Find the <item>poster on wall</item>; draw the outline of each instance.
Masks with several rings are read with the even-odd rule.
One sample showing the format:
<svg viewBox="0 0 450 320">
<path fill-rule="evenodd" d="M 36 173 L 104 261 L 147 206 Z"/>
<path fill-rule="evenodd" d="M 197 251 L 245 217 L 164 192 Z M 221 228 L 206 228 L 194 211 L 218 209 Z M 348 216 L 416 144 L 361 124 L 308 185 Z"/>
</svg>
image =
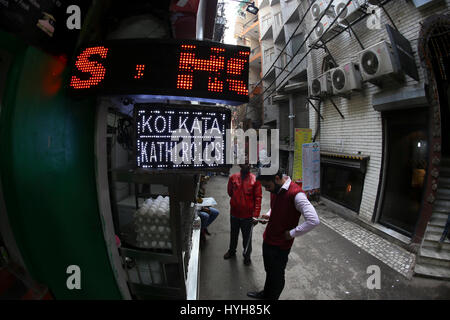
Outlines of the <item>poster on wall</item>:
<svg viewBox="0 0 450 320">
<path fill-rule="evenodd" d="M 303 144 L 302 148 L 303 150 L 302 154 L 303 178 L 303 183 L 302 187 L 304 191 L 308 191 L 320 189 L 320 144 L 317 142 L 311 143 Z"/>
<path fill-rule="evenodd" d="M 78 37 L 80 33 L 80 29 L 69 29 L 67 25 L 68 19 L 71 19 L 73 11 L 67 13 L 69 6 L 76 4 L 79 9 L 79 19 L 82 23 L 90 6 L 93 1 L 87 0 L 83 0 L 74 2 L 65 0 L 0 0 L 0 29 L 13 34 L 19 37 L 29 44 L 36 46 L 52 54 L 71 54 L 77 42 Z"/>
<path fill-rule="evenodd" d="M 294 153 L 293 176 L 293 181 L 298 182 L 303 182 L 302 154 L 303 150 L 302 148 L 303 144 L 312 142 L 312 129 L 296 128 L 295 131 L 295 148 Z"/>
</svg>

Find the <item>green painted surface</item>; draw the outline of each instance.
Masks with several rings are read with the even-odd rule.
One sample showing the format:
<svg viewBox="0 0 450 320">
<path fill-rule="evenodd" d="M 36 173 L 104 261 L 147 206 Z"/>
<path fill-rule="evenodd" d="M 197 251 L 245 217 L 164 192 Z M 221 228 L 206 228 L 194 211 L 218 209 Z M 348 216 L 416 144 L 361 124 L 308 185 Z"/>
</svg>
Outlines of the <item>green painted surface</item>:
<svg viewBox="0 0 450 320">
<path fill-rule="evenodd" d="M 95 99 L 74 100 L 67 97 L 64 89 L 68 75 L 57 60 L 37 49 L 23 44 L 18 40 L 0 31 L 0 47 L 14 54 L 14 61 L 9 71 L 0 118 L 0 171 L 7 210 L 13 232 L 29 271 L 36 280 L 48 286 L 56 299 L 122 299 L 111 267 L 105 242 L 98 207 L 95 174 L 94 138 L 95 130 Z M 69 290 L 65 283 L 69 276 L 66 272 L 68 265 L 78 265 L 81 269 L 81 290 Z M 59 81 L 63 85 L 58 89 Z"/>
</svg>

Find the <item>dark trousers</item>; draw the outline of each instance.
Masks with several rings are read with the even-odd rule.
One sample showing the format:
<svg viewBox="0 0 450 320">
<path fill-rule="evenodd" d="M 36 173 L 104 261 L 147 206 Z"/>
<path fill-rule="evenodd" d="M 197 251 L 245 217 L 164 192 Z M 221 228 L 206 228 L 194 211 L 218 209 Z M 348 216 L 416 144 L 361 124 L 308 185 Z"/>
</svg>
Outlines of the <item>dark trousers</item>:
<svg viewBox="0 0 450 320">
<path fill-rule="evenodd" d="M 280 295 L 284 288 L 285 282 L 285 270 L 287 263 L 290 250 L 283 250 L 276 246 L 273 246 L 263 242 L 263 256 L 264 266 L 266 273 L 266 279 L 264 289 L 264 293 L 265 299 L 278 300 Z"/>
<path fill-rule="evenodd" d="M 230 216 L 231 231 L 230 235 L 230 239 L 229 252 L 232 254 L 236 253 L 237 244 L 238 244 L 239 231 L 243 232 L 242 233 L 243 243 L 243 256 L 249 259 L 252 251 L 252 242 L 251 238 L 252 224 L 252 218 L 237 218 L 233 216 Z M 245 250 L 248 243 L 247 252 Z"/>
</svg>

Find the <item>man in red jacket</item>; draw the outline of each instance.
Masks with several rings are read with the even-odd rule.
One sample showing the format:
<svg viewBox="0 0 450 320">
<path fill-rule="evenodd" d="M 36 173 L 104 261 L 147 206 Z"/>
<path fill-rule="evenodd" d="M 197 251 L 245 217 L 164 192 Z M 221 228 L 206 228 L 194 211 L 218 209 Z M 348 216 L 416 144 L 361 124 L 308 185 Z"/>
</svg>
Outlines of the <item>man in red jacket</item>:
<svg viewBox="0 0 450 320">
<path fill-rule="evenodd" d="M 242 164 L 240 172 L 232 175 L 229 179 L 228 184 L 228 193 L 231 198 L 230 202 L 231 212 L 230 221 L 231 227 L 229 251 L 224 255 L 224 259 L 229 259 L 235 257 L 239 234 L 239 230 L 241 230 L 243 239 L 244 257 L 244 265 L 251 265 L 251 253 L 252 249 L 251 242 L 251 234 L 253 221 L 253 217 L 259 217 L 261 208 L 262 191 L 260 182 L 256 180 L 255 174 L 250 173 L 250 164 Z"/>
<path fill-rule="evenodd" d="M 248 292 L 247 295 L 252 298 L 277 300 L 284 288 L 285 282 L 285 270 L 289 253 L 295 237 L 301 236 L 310 231 L 320 223 L 316 211 L 298 185 L 291 181 L 290 177 L 283 175 L 281 169 L 276 175 L 270 176 L 259 175 L 257 179 L 267 191 L 271 191 L 271 208 L 269 212 L 261 217 L 269 220 L 265 231 L 263 235 L 263 258 L 266 275 L 264 290 L 257 292 Z M 306 221 L 298 225 L 301 213 Z"/>
</svg>

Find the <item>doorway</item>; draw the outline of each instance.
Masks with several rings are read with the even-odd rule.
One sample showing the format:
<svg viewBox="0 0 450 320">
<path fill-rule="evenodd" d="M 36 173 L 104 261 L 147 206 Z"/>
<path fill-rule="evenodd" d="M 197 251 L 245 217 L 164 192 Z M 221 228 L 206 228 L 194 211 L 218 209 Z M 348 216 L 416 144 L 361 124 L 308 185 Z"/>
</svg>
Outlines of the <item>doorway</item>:
<svg viewBox="0 0 450 320">
<path fill-rule="evenodd" d="M 428 111 L 425 107 L 404 111 L 397 111 L 384 114 L 385 144 L 385 174 L 383 198 L 379 223 L 411 238 L 418 220 L 422 204 L 428 159 Z"/>
</svg>

